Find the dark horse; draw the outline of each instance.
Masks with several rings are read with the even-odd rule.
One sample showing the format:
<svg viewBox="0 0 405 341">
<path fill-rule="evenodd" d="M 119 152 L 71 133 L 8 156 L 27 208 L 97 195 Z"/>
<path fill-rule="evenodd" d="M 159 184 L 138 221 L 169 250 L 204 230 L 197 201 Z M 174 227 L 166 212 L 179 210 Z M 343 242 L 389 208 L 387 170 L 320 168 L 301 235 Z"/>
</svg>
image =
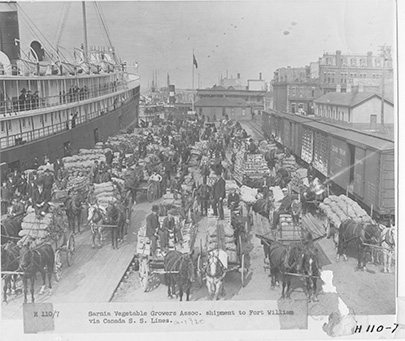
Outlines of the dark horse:
<svg viewBox="0 0 405 341">
<path fill-rule="evenodd" d="M 303 273 L 307 276 L 306 279 L 306 288 L 309 302 L 313 301 L 315 302 L 319 301 L 317 295 L 317 281 L 320 276 L 320 272 L 321 268 L 319 264 L 319 260 L 318 249 L 313 247 L 308 247 L 305 252 L 304 259 L 303 269 Z"/>
<path fill-rule="evenodd" d="M 195 277 L 195 271 L 193 262 L 192 255 L 182 253 L 178 251 L 169 251 L 166 255 L 164 259 L 165 281 L 168 287 L 168 297 L 172 298 L 172 295 L 175 294 L 175 287 L 177 283 L 179 290 L 179 296 L 181 302 L 182 300 L 184 291 L 186 294 L 186 300 L 189 301 L 190 292 L 191 286 L 194 281 Z"/>
<path fill-rule="evenodd" d="M 365 269 L 365 254 L 364 250 L 367 245 L 363 244 L 380 245 L 382 240 L 381 231 L 378 225 L 369 224 L 365 223 L 360 223 L 350 219 L 349 219 L 342 222 L 339 228 L 339 237 L 337 257 L 337 261 L 339 261 L 339 257 L 343 254 L 345 260 L 347 260 L 346 251 L 347 246 L 349 242 L 353 242 L 357 246 L 358 262 L 358 269 Z"/>
<path fill-rule="evenodd" d="M 44 293 L 45 288 L 46 284 L 46 274 L 48 274 L 49 288 L 52 291 L 52 286 L 51 282 L 52 274 L 54 270 L 54 263 L 55 257 L 53 248 L 49 244 L 45 244 L 35 249 L 31 250 L 29 246 L 25 245 L 21 248 L 20 253 L 20 260 L 19 269 L 24 272 L 23 276 L 24 294 L 24 303 L 27 303 L 27 286 L 28 278 L 30 279 L 31 287 L 31 292 L 32 302 L 34 302 L 34 288 L 36 275 L 38 271 L 41 273 L 43 281 L 43 285 L 41 288 L 40 294 Z"/>
<path fill-rule="evenodd" d="M 264 242 L 264 247 L 265 257 L 268 258 L 270 266 L 271 286 L 274 289 L 277 277 L 281 276 L 282 284 L 282 288 L 281 299 L 290 298 L 291 290 L 290 292 L 291 276 L 287 273 L 301 273 L 303 268 L 303 264 L 305 253 L 305 247 L 300 243 L 292 244 L 288 246 L 275 241 L 271 241 L 269 242 Z M 285 293 L 286 286 L 287 289 Z"/>
<path fill-rule="evenodd" d="M 70 229 L 75 233 L 76 222 L 77 224 L 78 231 L 80 234 L 81 217 L 82 209 L 82 204 L 84 201 L 83 197 L 78 193 L 74 193 L 69 195 L 65 202 L 65 206 L 66 214 L 68 219 L 69 229 Z"/>
<path fill-rule="evenodd" d="M 2 245 L 1 248 L 1 271 L 17 271 L 19 266 L 19 249 L 14 242 L 9 242 Z M 13 290 L 15 293 L 16 287 L 16 275 L 4 275 L 4 285 L 3 290 L 4 294 L 3 301 L 7 303 L 7 291 L 8 287 L 11 287 L 11 281 L 13 278 Z"/>
<path fill-rule="evenodd" d="M 2 245 L 10 241 L 14 241 L 15 242 L 19 240 L 20 238 L 18 234 L 21 230 L 21 224 L 24 217 L 24 215 L 20 215 L 13 218 L 7 218 L 1 221 L 1 243 Z"/>
<path fill-rule="evenodd" d="M 107 223 L 112 225 L 111 229 L 112 245 L 112 249 L 118 249 L 118 240 L 123 240 L 124 236 L 124 229 L 127 222 L 126 214 L 126 210 L 121 204 L 117 203 L 110 203 L 106 209 L 106 219 Z"/>
</svg>

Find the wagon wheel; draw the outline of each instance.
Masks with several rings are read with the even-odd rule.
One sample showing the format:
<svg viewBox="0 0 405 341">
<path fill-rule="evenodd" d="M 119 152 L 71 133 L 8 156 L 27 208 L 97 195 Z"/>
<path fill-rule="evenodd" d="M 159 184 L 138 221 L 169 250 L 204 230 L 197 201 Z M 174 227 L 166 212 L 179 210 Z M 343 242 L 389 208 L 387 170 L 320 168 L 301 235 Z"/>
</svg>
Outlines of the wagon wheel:
<svg viewBox="0 0 405 341">
<path fill-rule="evenodd" d="M 61 252 L 60 250 L 56 250 L 55 254 L 54 265 L 54 269 L 56 281 L 59 281 L 61 277 L 62 267 L 62 261 Z"/>
<path fill-rule="evenodd" d="M 200 289 L 203 285 L 203 269 L 202 258 L 201 253 L 200 253 L 197 259 L 197 272 L 198 282 Z"/>
<path fill-rule="evenodd" d="M 69 240 L 68 241 L 66 250 L 67 254 L 67 262 L 68 266 L 71 266 L 73 263 L 73 254 L 75 250 L 75 240 L 73 234 L 70 234 Z"/>
<path fill-rule="evenodd" d="M 153 183 L 150 183 L 147 188 L 147 198 L 150 203 L 154 200 L 154 188 Z"/>
<path fill-rule="evenodd" d="M 143 288 L 144 292 L 146 292 L 148 286 L 149 278 L 149 264 L 148 259 L 149 258 L 145 257 L 141 259 L 139 265 L 139 274 L 141 287 Z"/>
<path fill-rule="evenodd" d="M 245 287 L 245 271 L 246 273 L 247 269 L 245 269 L 245 256 L 246 255 L 242 254 L 241 261 L 240 274 L 241 272 L 241 283 L 242 287 Z"/>
</svg>

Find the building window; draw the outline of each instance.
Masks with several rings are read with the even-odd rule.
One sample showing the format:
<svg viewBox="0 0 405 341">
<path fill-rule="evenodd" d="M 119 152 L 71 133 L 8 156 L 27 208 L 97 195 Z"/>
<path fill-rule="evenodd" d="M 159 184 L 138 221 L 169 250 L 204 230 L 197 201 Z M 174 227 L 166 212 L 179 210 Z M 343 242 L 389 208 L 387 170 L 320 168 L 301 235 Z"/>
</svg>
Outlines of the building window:
<svg viewBox="0 0 405 341">
<path fill-rule="evenodd" d="M 296 96 L 296 88 L 294 87 L 292 87 L 292 96 Z"/>
<path fill-rule="evenodd" d="M 11 121 L 8 121 L 8 130 L 11 131 L 12 131 L 12 126 Z"/>
<path fill-rule="evenodd" d="M 360 61 L 360 66 L 365 67 L 366 65 L 366 59 L 365 58 L 361 58 Z"/>
<path fill-rule="evenodd" d="M 25 118 L 22 118 L 22 127 L 25 128 L 26 126 Z"/>
<path fill-rule="evenodd" d="M 47 123 L 47 114 L 44 114 L 44 122 Z"/>
<path fill-rule="evenodd" d="M 291 111 L 294 115 L 296 111 L 296 105 L 297 104 L 293 103 L 291 105 Z"/>
<path fill-rule="evenodd" d="M 4 121 L 1 121 L 1 131 L 4 132 L 5 130 L 5 126 Z"/>
<path fill-rule="evenodd" d="M 351 58 L 350 63 L 351 61 L 351 66 L 356 66 L 357 63 L 356 58 Z"/>
<path fill-rule="evenodd" d="M 311 97 L 315 97 L 315 91 L 313 88 L 311 92 Z"/>
<path fill-rule="evenodd" d="M 376 59 L 375 61 L 375 65 L 376 67 L 380 67 L 381 65 L 381 60 L 380 59 Z"/>
</svg>

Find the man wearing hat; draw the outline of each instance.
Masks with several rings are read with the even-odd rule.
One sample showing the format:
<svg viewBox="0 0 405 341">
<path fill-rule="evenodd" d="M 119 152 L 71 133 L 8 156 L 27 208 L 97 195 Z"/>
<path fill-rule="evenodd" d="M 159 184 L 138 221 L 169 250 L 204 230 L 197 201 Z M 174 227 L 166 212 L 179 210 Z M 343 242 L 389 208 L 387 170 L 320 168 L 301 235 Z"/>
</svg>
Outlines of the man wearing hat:
<svg viewBox="0 0 405 341">
<path fill-rule="evenodd" d="M 253 153 L 252 154 L 256 153 L 257 149 L 257 147 L 252 138 L 250 138 L 249 143 L 248 149 L 249 153 Z"/>
<path fill-rule="evenodd" d="M 224 199 L 226 194 L 225 187 L 225 181 L 222 177 L 221 173 L 217 173 L 217 178 L 213 186 L 213 206 L 214 216 L 218 216 L 218 212 L 219 214 L 219 219 L 224 219 L 223 200 Z"/>
<path fill-rule="evenodd" d="M 11 192 L 5 181 L 3 181 L 1 189 L 1 213 L 2 215 L 7 213 L 7 210 L 10 204 L 10 200 L 12 196 Z"/>
<path fill-rule="evenodd" d="M 46 196 L 42 179 L 37 182 L 37 185 L 35 189 L 34 189 L 32 201 L 33 201 L 33 206 L 37 217 L 40 217 L 45 215 L 49 207 L 48 201 L 46 200 Z"/>
<path fill-rule="evenodd" d="M 159 212 L 159 208 L 156 204 L 152 206 L 152 211 L 146 218 L 146 235 L 151 241 L 151 248 L 152 256 L 156 258 L 156 254 L 157 240 L 158 235 L 157 235 L 160 225 L 158 217 Z"/>
<path fill-rule="evenodd" d="M 13 217 L 23 215 L 25 212 L 25 208 L 19 197 L 15 195 L 12 202 L 11 216 Z"/>
<path fill-rule="evenodd" d="M 279 218 L 280 214 L 289 213 L 290 213 L 292 204 L 292 199 L 290 195 L 288 194 L 288 190 L 287 188 L 283 188 L 282 190 L 284 197 L 281 202 L 279 209 L 274 211 L 273 216 L 273 229 L 276 229 L 279 221 Z"/>
<path fill-rule="evenodd" d="M 41 179 L 43 183 L 46 200 L 48 202 L 52 200 L 52 187 L 54 183 L 54 177 L 48 167 L 47 169 L 46 167 L 45 172 Z"/>
</svg>

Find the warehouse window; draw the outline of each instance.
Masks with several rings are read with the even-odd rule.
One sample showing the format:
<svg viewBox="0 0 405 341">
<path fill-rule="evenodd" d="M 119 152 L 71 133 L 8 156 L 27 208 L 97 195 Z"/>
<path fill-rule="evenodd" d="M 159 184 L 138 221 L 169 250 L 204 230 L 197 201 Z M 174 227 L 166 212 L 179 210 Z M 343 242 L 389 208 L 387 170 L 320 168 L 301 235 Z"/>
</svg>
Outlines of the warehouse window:
<svg viewBox="0 0 405 341">
<path fill-rule="evenodd" d="M 5 125 L 3 120 L 1 123 L 1 131 L 4 132 L 5 130 Z"/>
<path fill-rule="evenodd" d="M 26 127 L 26 123 L 25 118 L 22 118 L 22 127 L 25 128 Z"/>
<path fill-rule="evenodd" d="M 12 126 L 11 121 L 8 121 L 8 130 L 11 131 L 12 131 Z"/>
</svg>

